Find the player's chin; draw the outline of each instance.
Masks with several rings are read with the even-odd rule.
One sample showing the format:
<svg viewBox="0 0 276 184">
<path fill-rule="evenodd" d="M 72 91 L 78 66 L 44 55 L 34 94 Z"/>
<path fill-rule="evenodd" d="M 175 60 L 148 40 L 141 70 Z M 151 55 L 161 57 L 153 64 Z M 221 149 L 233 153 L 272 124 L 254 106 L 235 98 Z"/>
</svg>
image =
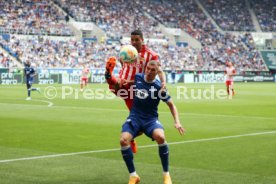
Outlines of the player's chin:
<svg viewBox="0 0 276 184">
<path fill-rule="evenodd" d="M 132 46 L 136 48 L 138 51 L 140 49 L 139 45 L 133 44 Z"/>
<path fill-rule="evenodd" d="M 149 74 L 147 77 L 147 80 L 152 81 L 156 78 L 154 76 Z"/>
</svg>

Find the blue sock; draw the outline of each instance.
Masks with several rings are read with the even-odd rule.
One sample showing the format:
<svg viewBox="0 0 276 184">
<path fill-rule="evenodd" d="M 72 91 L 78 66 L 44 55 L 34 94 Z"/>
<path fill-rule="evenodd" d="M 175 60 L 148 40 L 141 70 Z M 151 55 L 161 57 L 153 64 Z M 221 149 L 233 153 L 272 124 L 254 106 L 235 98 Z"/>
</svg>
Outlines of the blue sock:
<svg viewBox="0 0 276 184">
<path fill-rule="evenodd" d="M 28 97 L 30 97 L 31 91 L 32 90 L 28 89 Z"/>
<path fill-rule="evenodd" d="M 133 159 L 133 154 L 131 149 L 130 146 L 128 147 L 122 147 L 121 150 L 122 155 L 128 169 L 129 173 L 131 173 L 135 171 L 135 169 Z"/>
<path fill-rule="evenodd" d="M 164 172 L 168 172 L 169 170 L 169 151 L 168 146 L 165 142 L 164 144 L 160 144 L 159 147 L 159 154 L 162 164 L 163 170 Z"/>
</svg>

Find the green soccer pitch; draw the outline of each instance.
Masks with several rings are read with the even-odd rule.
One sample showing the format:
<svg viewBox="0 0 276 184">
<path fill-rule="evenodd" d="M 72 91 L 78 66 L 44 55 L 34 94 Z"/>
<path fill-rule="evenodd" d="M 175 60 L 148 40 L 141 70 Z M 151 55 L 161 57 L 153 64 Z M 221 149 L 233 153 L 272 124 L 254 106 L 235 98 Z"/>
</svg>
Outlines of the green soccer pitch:
<svg viewBox="0 0 276 184">
<path fill-rule="evenodd" d="M 0 184 L 78 184 L 122 184 L 128 182 L 128 172 L 120 154 L 119 137 L 122 124 L 128 115 L 128 111 L 123 101 L 119 98 L 107 99 L 93 99 L 93 94 L 85 94 L 79 92 L 79 85 L 69 85 L 67 90 L 73 89 L 72 95 L 66 90 L 67 96 L 62 97 L 62 85 L 53 85 L 57 90 L 57 96 L 51 100 L 44 97 L 48 89 L 46 85 L 41 85 L 41 94 L 32 91 L 32 100 L 28 101 L 25 100 L 27 94 L 25 85 L 17 85 L 15 86 L 0 86 Z M 173 126 L 173 120 L 168 108 L 162 101 L 159 107 L 159 117 L 164 127 L 170 151 L 170 172 L 174 184 L 276 184 L 276 83 L 235 83 L 236 93 L 233 99 L 193 99 L 192 94 L 195 90 L 197 94 L 213 88 L 216 92 L 225 89 L 224 84 L 191 84 L 183 85 L 187 90 L 186 97 L 177 98 L 177 86 L 168 85 L 168 89 L 179 111 L 181 122 L 187 131 L 185 135 L 181 137 Z M 134 157 L 137 172 L 141 178 L 141 184 L 159 184 L 163 182 L 161 165 L 156 144 L 144 135 L 136 139 L 138 143 L 138 152 Z M 92 90 L 98 89 L 107 90 L 107 84 L 89 84 L 88 89 Z M 54 92 L 50 90 L 47 94 Z"/>
</svg>

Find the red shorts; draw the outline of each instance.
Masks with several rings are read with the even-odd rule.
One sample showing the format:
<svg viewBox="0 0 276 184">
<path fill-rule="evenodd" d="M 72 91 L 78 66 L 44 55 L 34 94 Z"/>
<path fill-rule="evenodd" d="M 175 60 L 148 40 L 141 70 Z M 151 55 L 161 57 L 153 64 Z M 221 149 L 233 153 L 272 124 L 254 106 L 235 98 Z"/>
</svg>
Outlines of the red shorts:
<svg viewBox="0 0 276 184">
<path fill-rule="evenodd" d="M 109 86 L 109 89 L 117 96 L 121 98 L 125 101 L 125 103 L 129 110 L 131 109 L 133 103 L 134 95 L 133 91 L 131 87 L 131 85 L 124 85 L 119 87 L 119 89 L 115 89 L 114 86 L 114 84 L 109 84 L 108 82 Z"/>
<path fill-rule="evenodd" d="M 88 78 L 84 77 L 82 77 L 81 80 L 81 82 L 83 82 L 87 84 L 88 82 Z"/>
<path fill-rule="evenodd" d="M 228 86 L 233 85 L 233 81 L 227 80 L 226 82 L 226 86 Z"/>
</svg>

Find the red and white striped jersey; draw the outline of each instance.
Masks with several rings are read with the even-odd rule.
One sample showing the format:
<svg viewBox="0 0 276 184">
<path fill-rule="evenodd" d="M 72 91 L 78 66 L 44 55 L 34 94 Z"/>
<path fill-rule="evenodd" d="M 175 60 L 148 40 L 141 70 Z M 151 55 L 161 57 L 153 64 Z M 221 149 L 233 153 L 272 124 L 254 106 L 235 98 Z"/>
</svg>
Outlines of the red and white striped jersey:
<svg viewBox="0 0 276 184">
<path fill-rule="evenodd" d="M 82 71 L 81 77 L 84 78 L 88 78 L 89 72 L 89 68 L 84 68 Z"/>
<path fill-rule="evenodd" d="M 142 49 L 141 50 L 138 54 L 139 54 L 137 59 L 132 63 L 125 63 L 124 61 L 122 68 L 119 73 L 119 78 L 121 78 L 127 80 L 134 80 L 135 74 L 140 73 L 144 73 L 146 66 L 149 61 L 154 60 L 159 61 L 158 59 L 158 55 L 153 51 L 146 46 L 147 45 L 142 45 Z"/>
<path fill-rule="evenodd" d="M 226 67 L 225 73 L 226 75 L 226 81 L 233 81 L 233 75 L 236 74 L 236 71 L 234 67 L 232 66 L 230 67 Z"/>
</svg>

